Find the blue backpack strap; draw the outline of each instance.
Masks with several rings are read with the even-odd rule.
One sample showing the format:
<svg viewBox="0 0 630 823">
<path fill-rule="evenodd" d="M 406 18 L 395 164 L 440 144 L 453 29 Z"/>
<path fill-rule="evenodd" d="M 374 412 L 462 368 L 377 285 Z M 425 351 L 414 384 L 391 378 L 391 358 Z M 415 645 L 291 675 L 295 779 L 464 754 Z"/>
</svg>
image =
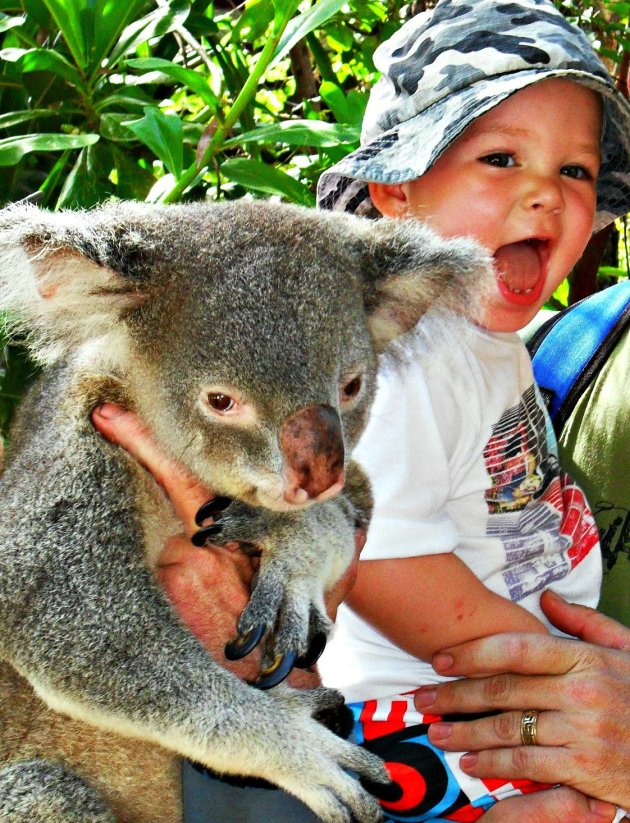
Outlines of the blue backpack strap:
<svg viewBox="0 0 630 823">
<path fill-rule="evenodd" d="M 535 378 L 549 404 L 549 412 L 556 431 L 560 432 L 582 393 L 600 369 L 619 339 L 630 319 L 630 280 L 626 280 L 584 299 L 554 317 L 540 328 L 529 343 Z"/>
</svg>

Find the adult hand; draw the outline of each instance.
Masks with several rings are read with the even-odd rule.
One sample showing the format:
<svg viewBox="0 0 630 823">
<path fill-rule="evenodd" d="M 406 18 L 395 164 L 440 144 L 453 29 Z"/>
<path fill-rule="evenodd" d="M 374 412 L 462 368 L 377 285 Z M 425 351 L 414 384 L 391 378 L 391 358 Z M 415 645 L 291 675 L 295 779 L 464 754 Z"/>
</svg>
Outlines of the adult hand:
<svg viewBox="0 0 630 823">
<path fill-rule="evenodd" d="M 630 810 L 630 630 L 592 610 L 569 604 L 549 591 L 540 600 L 548 619 L 561 630 L 579 638 L 582 642 L 553 636 L 506 634 L 487 637 L 439 652 L 432 661 L 439 674 L 466 678 L 420 689 L 415 702 L 420 711 L 442 714 L 502 710 L 495 716 L 467 722 L 433 724 L 428 734 L 433 744 L 447 751 L 468 751 L 460 760 L 463 770 L 474 777 L 513 779 L 525 778 L 545 783 L 562 783 L 590 796 Z M 524 709 L 538 709 L 538 746 L 522 746 L 520 738 L 520 722 Z"/>
<path fill-rule="evenodd" d="M 610 823 L 615 819 L 616 807 L 611 804 L 585 797 L 581 793 L 567 787 L 560 787 L 526 795 L 507 798 L 490 808 L 482 817 L 482 823 L 522 823 L 527 820 L 539 823 Z"/>
<path fill-rule="evenodd" d="M 253 653 L 242 661 L 230 662 L 225 659 L 223 651 L 225 643 L 236 636 L 236 620 L 248 602 L 253 571 L 250 559 L 241 552 L 219 547 L 197 548 L 188 539 L 197 529 L 194 519 L 199 507 L 214 496 L 210 490 L 202 486 L 178 464 L 166 458 L 156 446 L 151 436 L 133 413 L 113 404 L 107 404 L 94 410 L 92 420 L 97 429 L 108 439 L 125 449 L 149 472 L 165 491 L 176 514 L 182 523 L 182 534 L 168 539 L 158 560 L 156 572 L 158 579 L 179 615 L 191 631 L 217 660 L 243 678 L 254 679 L 260 668 L 260 656 Z"/>
<path fill-rule="evenodd" d="M 94 410 L 92 417 L 95 427 L 108 439 L 125 449 L 149 472 L 164 490 L 182 524 L 183 535 L 168 540 L 158 560 L 157 575 L 168 596 L 182 619 L 213 656 L 242 677 L 253 678 L 259 671 L 260 659 L 254 652 L 241 661 L 228 663 L 223 654 L 224 644 L 236 636 L 236 621 L 248 601 L 254 568 L 250 559 L 239 550 L 216 547 L 196 548 L 188 539 L 197 529 L 194 520 L 197 510 L 214 495 L 178 464 L 162 454 L 135 414 L 114 404 L 106 404 Z M 334 619 L 338 607 L 356 580 L 359 554 L 365 542 L 365 530 L 356 530 L 355 557 L 347 571 L 326 596 L 326 605 L 330 617 Z M 315 685 L 316 678 L 296 672 L 291 677 L 291 684 Z"/>
</svg>

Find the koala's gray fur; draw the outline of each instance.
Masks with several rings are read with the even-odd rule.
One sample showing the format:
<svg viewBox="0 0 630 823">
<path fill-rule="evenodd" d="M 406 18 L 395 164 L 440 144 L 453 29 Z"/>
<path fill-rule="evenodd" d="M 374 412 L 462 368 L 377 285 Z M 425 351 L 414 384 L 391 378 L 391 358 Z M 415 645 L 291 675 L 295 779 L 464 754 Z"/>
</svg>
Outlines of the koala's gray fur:
<svg viewBox="0 0 630 823">
<path fill-rule="evenodd" d="M 322 594 L 343 572 L 352 557 L 354 520 L 368 517 L 369 491 L 358 469 L 346 460 L 347 491 L 331 499 L 327 444 L 328 431 L 339 431 L 348 454 L 364 428 L 374 388 L 377 351 L 410 328 L 437 297 L 454 306 L 469 306 L 489 263 L 469 241 L 440 241 L 414 222 L 369 221 L 286 206 L 240 202 L 232 204 L 161 207 L 119 202 L 90 212 L 49 214 L 24 205 L 0 211 L 0 307 L 16 312 L 36 354 L 50 368 L 26 398 L 11 436 L 6 467 L 0 481 L 0 764 L 0 820 L 45 823 L 171 823 L 180 819 L 177 758 L 183 755 L 218 771 L 264 777 L 299 797 L 327 822 L 376 821 L 380 815 L 376 803 L 344 769 L 378 781 L 383 771 L 372 755 L 343 741 L 312 718 L 339 698 L 327 689 L 299 692 L 282 686 L 264 693 L 240 681 L 214 661 L 178 619 L 154 578 L 155 560 L 166 538 L 179 528 L 157 485 L 126 453 L 101 438 L 90 424 L 90 410 L 105 400 L 121 401 L 138 412 L 164 450 L 215 491 L 241 501 L 227 518 L 231 537 L 261 543 L 264 549 L 258 583 L 239 628 L 261 621 L 272 628 L 268 653 L 306 650 L 313 629 L 327 628 Z M 217 388 L 240 399 L 243 418 L 228 419 L 209 410 L 208 397 Z M 296 415 L 301 424 L 325 419 L 323 436 L 286 426 Z M 359 393 L 342 404 L 338 392 L 357 374 L 363 380 Z M 317 474 L 322 459 L 326 478 L 311 492 L 301 463 Z"/>
</svg>

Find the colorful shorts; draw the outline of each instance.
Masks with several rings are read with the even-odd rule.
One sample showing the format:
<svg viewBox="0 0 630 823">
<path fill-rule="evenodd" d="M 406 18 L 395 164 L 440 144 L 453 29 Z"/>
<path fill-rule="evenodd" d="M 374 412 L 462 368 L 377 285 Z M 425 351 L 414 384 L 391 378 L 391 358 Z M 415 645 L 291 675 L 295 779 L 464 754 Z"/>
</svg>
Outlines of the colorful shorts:
<svg viewBox="0 0 630 823">
<path fill-rule="evenodd" d="M 542 790 L 550 786 L 529 781 L 484 780 L 470 777 L 460 770 L 458 763 L 462 753 L 444 752 L 434 747 L 428 740 L 427 733 L 430 724 L 439 720 L 456 721 L 475 719 L 483 715 L 447 716 L 423 715 L 416 711 L 413 702 L 413 692 L 395 697 L 350 704 L 355 720 L 355 741 L 382 758 L 394 783 L 385 796 L 381 787 L 370 787 L 379 796 L 386 820 L 398 823 L 413 823 L 417 821 L 459 821 L 463 823 L 478 820 L 489 807 L 502 798 Z"/>
</svg>

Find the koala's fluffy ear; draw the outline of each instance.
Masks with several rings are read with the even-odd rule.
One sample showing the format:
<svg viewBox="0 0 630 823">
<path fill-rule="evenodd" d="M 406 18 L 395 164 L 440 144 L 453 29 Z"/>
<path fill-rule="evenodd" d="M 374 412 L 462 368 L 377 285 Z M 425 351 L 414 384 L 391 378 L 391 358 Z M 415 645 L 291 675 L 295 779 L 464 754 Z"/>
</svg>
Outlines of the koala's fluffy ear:
<svg viewBox="0 0 630 823">
<path fill-rule="evenodd" d="M 418 221 L 382 218 L 361 229 L 366 249 L 364 271 L 364 293 L 370 328 L 377 350 L 381 351 L 393 339 L 413 328 L 423 314 L 433 305 L 475 319 L 494 281 L 491 256 L 475 242 L 466 238 L 444 240 Z"/>
<path fill-rule="evenodd" d="M 19 330 L 25 333 L 35 356 L 43 362 L 53 362 L 84 342 L 110 332 L 116 321 L 143 302 L 145 295 L 138 283 L 126 274 L 125 264 L 133 255 L 138 240 L 122 224 L 107 218 L 107 210 L 102 211 L 99 218 L 90 213 L 69 211 L 50 213 L 29 205 L 16 205 L 0 210 L 0 310 L 9 311 L 9 322 Z"/>
</svg>

